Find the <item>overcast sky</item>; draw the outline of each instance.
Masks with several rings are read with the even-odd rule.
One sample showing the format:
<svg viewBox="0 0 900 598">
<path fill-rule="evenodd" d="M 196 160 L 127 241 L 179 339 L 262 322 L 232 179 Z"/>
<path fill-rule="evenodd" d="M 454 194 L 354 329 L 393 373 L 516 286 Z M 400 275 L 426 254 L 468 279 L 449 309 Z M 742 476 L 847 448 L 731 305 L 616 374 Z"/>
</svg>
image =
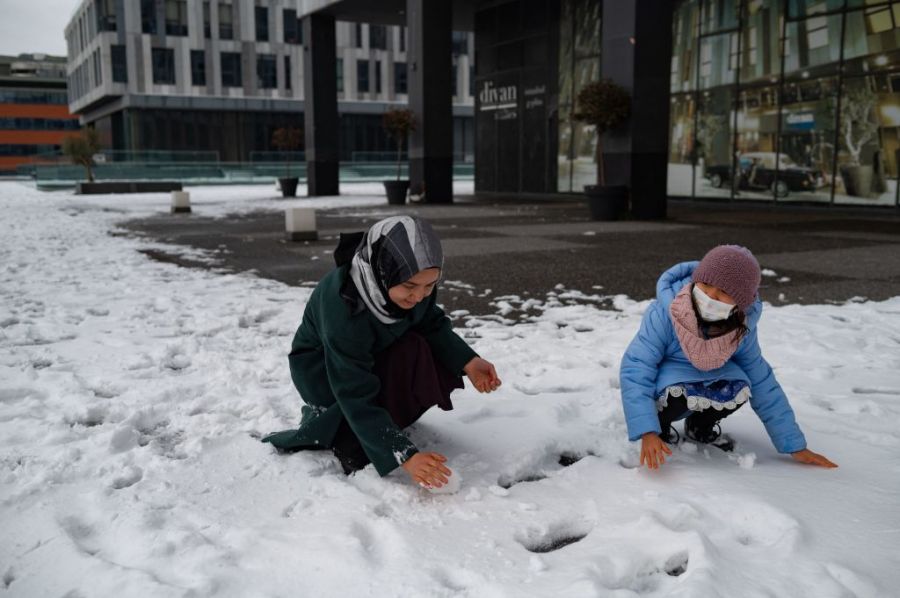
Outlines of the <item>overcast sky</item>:
<svg viewBox="0 0 900 598">
<path fill-rule="evenodd" d="M 79 0 L 0 0 L 0 55 L 17 55 L 23 53 L 40 53 L 64 56 L 67 50 L 64 35 L 65 26 L 79 4 Z"/>
</svg>

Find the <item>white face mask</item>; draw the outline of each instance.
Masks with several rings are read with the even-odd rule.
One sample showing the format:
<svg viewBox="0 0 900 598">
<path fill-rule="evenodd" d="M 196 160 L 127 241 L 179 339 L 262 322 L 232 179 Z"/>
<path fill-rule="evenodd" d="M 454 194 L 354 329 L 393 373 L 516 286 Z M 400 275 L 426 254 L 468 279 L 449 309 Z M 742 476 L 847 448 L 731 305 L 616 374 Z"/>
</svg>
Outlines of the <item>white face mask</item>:
<svg viewBox="0 0 900 598">
<path fill-rule="evenodd" d="M 698 311 L 702 319 L 707 322 L 716 322 L 728 319 L 736 306 L 713 299 L 710 297 L 695 284 L 692 290 L 692 295 Z"/>
</svg>

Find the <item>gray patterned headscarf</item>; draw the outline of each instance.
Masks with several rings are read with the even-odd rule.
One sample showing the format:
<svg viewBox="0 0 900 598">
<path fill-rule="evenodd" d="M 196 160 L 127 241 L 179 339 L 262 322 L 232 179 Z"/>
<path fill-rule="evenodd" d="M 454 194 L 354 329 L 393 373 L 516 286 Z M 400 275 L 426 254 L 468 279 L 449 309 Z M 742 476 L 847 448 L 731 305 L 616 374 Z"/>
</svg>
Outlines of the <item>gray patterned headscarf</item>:
<svg viewBox="0 0 900 598">
<path fill-rule="evenodd" d="M 404 282 L 421 271 L 432 267 L 443 268 L 443 254 L 440 242 L 431 225 L 426 221 L 414 216 L 396 216 L 384 219 L 374 224 L 365 235 L 352 260 L 349 274 L 363 302 L 377 319 L 386 324 L 393 324 L 403 317 L 388 296 L 388 289 Z"/>
</svg>

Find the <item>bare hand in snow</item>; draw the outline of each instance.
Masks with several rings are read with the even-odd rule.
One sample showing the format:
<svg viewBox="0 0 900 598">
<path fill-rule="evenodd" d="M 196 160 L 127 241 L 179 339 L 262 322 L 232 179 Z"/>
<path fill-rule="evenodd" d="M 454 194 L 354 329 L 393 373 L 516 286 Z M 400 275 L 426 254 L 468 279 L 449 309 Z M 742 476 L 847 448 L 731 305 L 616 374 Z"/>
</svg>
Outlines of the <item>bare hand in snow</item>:
<svg viewBox="0 0 900 598">
<path fill-rule="evenodd" d="M 827 458 L 808 449 L 804 449 L 793 453 L 791 455 L 797 462 L 808 464 L 829 468 L 835 468 L 839 466 L 832 462 Z"/>
<path fill-rule="evenodd" d="M 464 366 L 464 372 L 469 378 L 473 385 L 479 392 L 488 393 L 498 388 L 502 384 L 493 365 L 489 362 L 479 357 L 475 357 Z"/>
<path fill-rule="evenodd" d="M 665 455 L 671 455 L 672 451 L 660 437 L 656 433 L 650 432 L 643 435 L 641 448 L 640 463 L 645 464 L 650 469 L 656 469 L 665 462 Z"/>
<path fill-rule="evenodd" d="M 432 487 L 439 488 L 448 483 L 448 477 L 452 474 L 451 470 L 444 465 L 446 461 L 446 457 L 438 453 L 428 452 L 417 452 L 401 465 L 415 483 L 425 487 Z"/>
</svg>

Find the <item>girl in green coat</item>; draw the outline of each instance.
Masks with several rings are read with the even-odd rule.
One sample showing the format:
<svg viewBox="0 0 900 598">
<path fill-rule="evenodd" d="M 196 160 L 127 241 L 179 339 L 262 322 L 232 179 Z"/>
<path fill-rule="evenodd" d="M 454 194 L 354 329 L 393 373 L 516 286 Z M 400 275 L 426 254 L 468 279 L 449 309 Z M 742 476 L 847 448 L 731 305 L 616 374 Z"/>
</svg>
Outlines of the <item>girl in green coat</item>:
<svg viewBox="0 0 900 598">
<path fill-rule="evenodd" d="M 445 410 L 451 409 L 450 392 L 463 386 L 461 375 L 466 374 L 478 392 L 492 392 L 501 384 L 493 365 L 480 357 L 457 335 L 436 300 L 435 289 L 440 277 L 444 259 L 440 242 L 430 224 L 415 216 L 397 216 L 378 221 L 366 234 L 343 235 L 335 256 L 338 267 L 320 281 L 308 301 L 288 358 L 292 379 L 304 402 L 300 428 L 268 435 L 263 440 L 284 451 L 331 448 L 347 474 L 371 464 L 384 477 L 400 465 L 415 483 L 435 489 L 447 484 L 451 473 L 442 454 L 419 452 L 403 431 L 434 404 Z"/>
</svg>

